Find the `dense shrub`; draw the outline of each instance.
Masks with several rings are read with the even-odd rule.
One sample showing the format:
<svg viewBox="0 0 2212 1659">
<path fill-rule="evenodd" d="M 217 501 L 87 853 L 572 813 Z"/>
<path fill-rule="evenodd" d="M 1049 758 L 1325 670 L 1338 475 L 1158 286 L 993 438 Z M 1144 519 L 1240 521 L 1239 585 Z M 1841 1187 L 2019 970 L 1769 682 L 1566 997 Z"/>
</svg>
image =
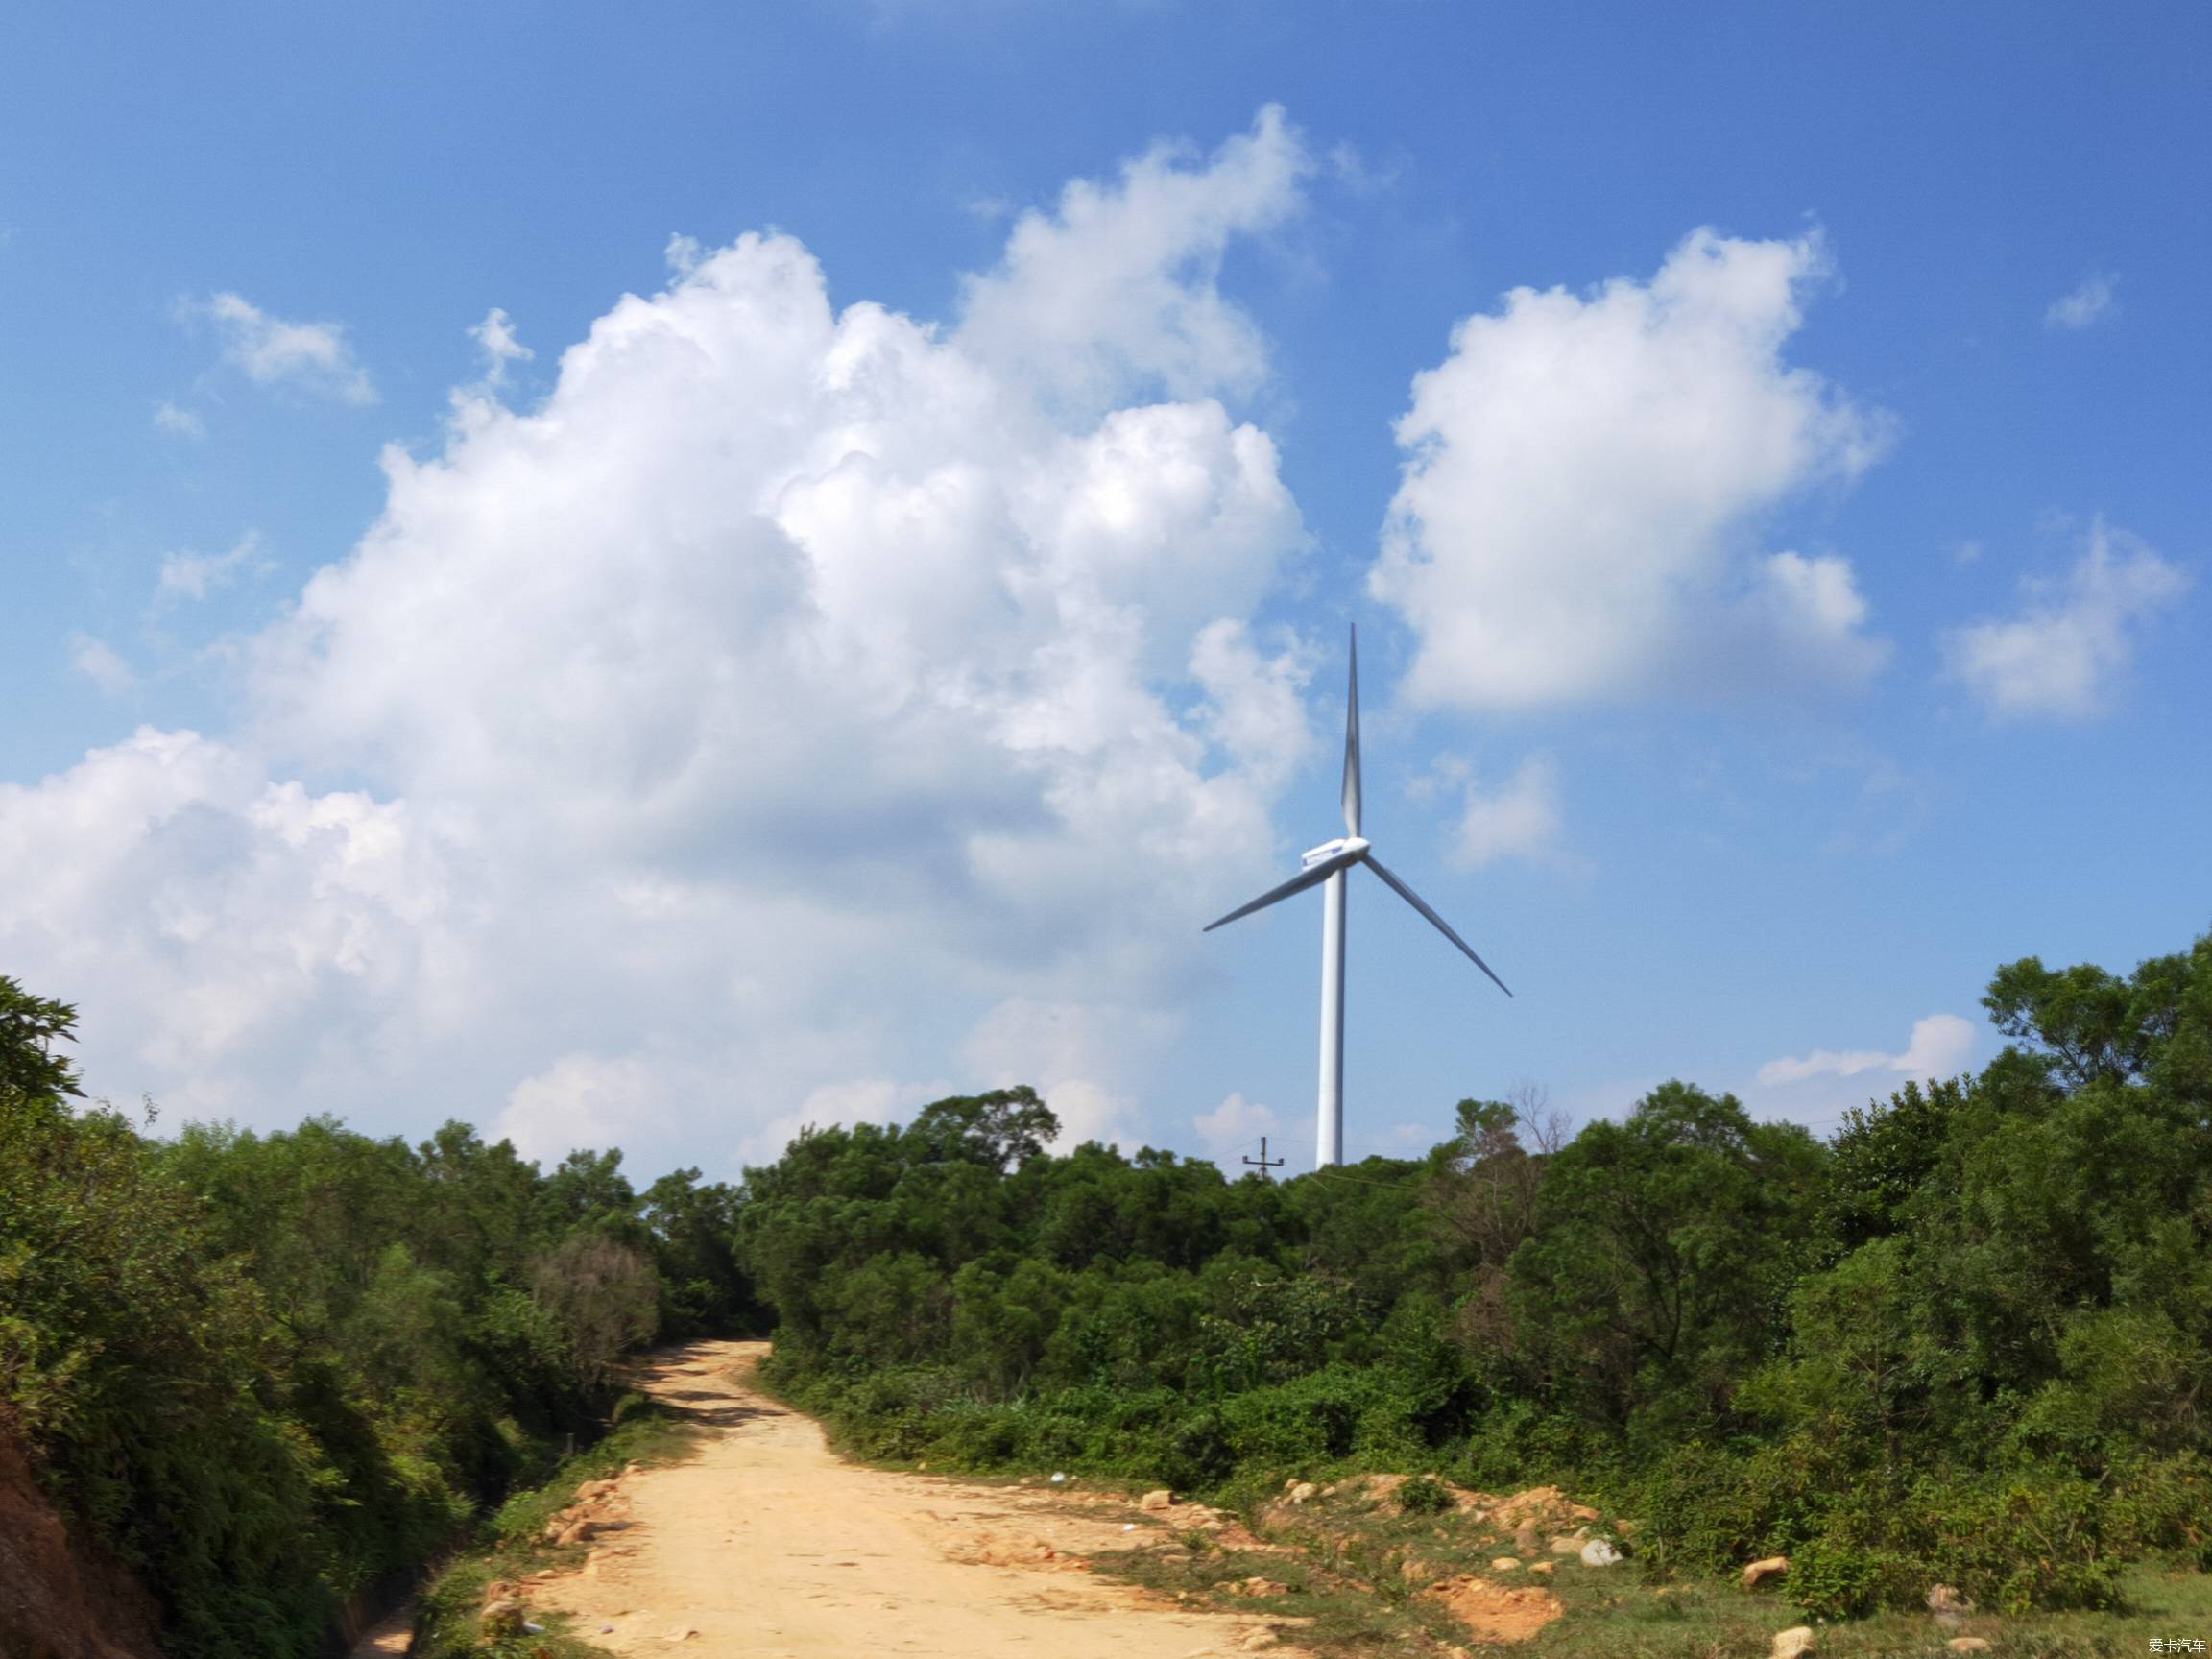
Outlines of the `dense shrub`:
<svg viewBox="0 0 2212 1659">
<path fill-rule="evenodd" d="M 1829 1144 L 1791 1125 L 1756 1123 L 1737 1100 L 1675 1081 L 1569 1139 L 1507 1102 L 1462 1102 L 1458 1138 L 1419 1160 L 1379 1160 L 1274 1186 L 1158 1152 L 1042 1154 L 1046 1109 L 1027 1090 L 937 1103 L 911 1126 L 810 1132 L 773 1166 L 750 1172 L 739 1226 L 744 1257 L 780 1318 L 778 1374 L 835 1418 L 856 1450 L 1003 1468 L 1065 1466 L 1223 1494 L 1262 1495 L 1286 1473 L 1440 1468 L 1477 1487 L 1568 1483 L 1631 1519 L 1646 1572 L 1722 1575 L 1778 1550 L 1793 1557 L 1788 1592 L 1826 1618 L 1916 1601 L 1939 1578 L 1995 1608 L 2104 1605 L 2119 1561 L 2150 1551 L 2205 1560 L 2212 1387 L 2212 935 L 2127 977 L 2023 961 L 1999 971 L 1985 1001 L 2010 1046 L 1978 1075 L 1913 1085 L 1850 1115 Z"/>
<path fill-rule="evenodd" d="M 701 1215 L 727 1214 L 727 1189 L 698 1189 L 694 1172 L 657 1183 L 641 1205 L 617 1174 L 618 1155 L 577 1154 L 549 1175 L 454 1123 L 419 1148 L 357 1135 L 324 1118 L 265 1137 L 220 1125 L 188 1127 L 173 1143 L 153 1140 L 109 1109 L 72 1110 L 73 1073 L 51 1046 L 67 1037 L 73 1013 L 0 979 L 0 1411 L 24 1436 L 42 1484 L 81 1527 L 135 1573 L 163 1609 L 163 1650 L 180 1659 L 286 1659 L 317 1649 L 341 1603 L 435 1553 L 522 1473 L 542 1467 L 555 1441 L 597 1433 L 618 1353 L 651 1336 L 662 1295 L 661 1262 L 687 1272 L 686 1307 L 738 1309 L 751 1302 L 728 1250 L 700 1238 Z"/>
</svg>

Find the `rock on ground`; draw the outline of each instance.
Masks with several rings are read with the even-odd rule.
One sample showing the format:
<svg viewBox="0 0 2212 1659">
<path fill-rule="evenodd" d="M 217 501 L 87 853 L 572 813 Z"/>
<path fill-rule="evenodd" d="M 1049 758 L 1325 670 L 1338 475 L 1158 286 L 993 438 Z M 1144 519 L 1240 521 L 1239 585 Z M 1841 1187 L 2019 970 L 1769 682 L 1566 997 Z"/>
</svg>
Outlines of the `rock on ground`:
<svg viewBox="0 0 2212 1659">
<path fill-rule="evenodd" d="M 1741 1581 L 1743 1590 L 1749 1591 L 1769 1578 L 1785 1575 L 1789 1572 L 1790 1563 L 1787 1555 L 1775 1555 L 1751 1562 L 1743 1571 Z"/>
</svg>

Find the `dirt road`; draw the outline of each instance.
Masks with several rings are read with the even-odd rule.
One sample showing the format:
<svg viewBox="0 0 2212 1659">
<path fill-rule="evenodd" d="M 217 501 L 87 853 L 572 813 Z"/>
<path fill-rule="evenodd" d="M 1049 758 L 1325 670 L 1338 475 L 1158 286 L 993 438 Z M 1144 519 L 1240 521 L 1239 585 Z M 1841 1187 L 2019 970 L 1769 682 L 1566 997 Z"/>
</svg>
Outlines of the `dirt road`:
<svg viewBox="0 0 2212 1659">
<path fill-rule="evenodd" d="M 761 1659 L 1225 1659 L 1267 1643 L 1264 1621 L 1185 1612 L 1083 1570 L 1082 1555 L 1166 1535 L 1155 1521 L 1077 1492 L 976 1484 L 848 1465 L 830 1453 L 820 1426 L 746 1386 L 765 1342 L 701 1342 L 662 1357 L 645 1378 L 651 1392 L 710 1427 L 701 1455 L 688 1463 L 623 1476 L 617 1510 L 631 1525 L 598 1540 L 580 1573 L 529 1584 L 531 1604 L 576 1614 L 578 1633 L 619 1653 Z"/>
</svg>

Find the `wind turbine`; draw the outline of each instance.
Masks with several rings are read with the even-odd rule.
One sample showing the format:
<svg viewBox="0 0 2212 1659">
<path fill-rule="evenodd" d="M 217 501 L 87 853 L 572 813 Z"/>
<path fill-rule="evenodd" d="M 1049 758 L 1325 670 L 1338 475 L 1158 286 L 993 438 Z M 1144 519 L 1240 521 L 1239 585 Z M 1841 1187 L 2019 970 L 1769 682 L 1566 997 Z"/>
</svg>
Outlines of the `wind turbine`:
<svg viewBox="0 0 2212 1659">
<path fill-rule="evenodd" d="M 1325 884 L 1317 1127 L 1317 1167 L 1341 1164 L 1346 874 L 1353 866 L 1363 864 L 1425 918 L 1510 997 L 1509 989 L 1465 941 L 1418 895 L 1372 855 L 1371 844 L 1360 835 L 1361 800 L 1356 624 L 1351 634 L 1348 705 L 1342 798 L 1346 834 L 1304 853 L 1299 875 L 1209 925 L 1203 931 L 1213 930 L 1318 884 Z"/>
</svg>

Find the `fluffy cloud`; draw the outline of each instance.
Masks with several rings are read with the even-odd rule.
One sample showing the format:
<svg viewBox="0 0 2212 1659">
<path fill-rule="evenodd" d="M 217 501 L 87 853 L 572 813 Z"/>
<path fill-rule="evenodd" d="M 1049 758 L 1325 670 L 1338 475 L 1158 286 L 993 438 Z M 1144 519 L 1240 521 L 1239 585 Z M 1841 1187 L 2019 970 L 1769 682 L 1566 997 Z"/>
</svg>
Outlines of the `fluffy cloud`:
<svg viewBox="0 0 2212 1659">
<path fill-rule="evenodd" d="M 1512 778 L 1496 790 L 1483 790 L 1471 777 L 1463 782 L 1460 808 L 1453 830 L 1451 853 L 1455 862 L 1465 868 L 1479 868 L 1506 857 L 1539 858 L 1555 854 L 1563 831 L 1556 765 L 1548 757 L 1538 756 L 1524 761 Z"/>
<path fill-rule="evenodd" d="M 509 366 L 532 360 L 535 354 L 529 348 L 521 345 L 504 309 L 493 306 L 479 324 L 469 330 L 469 337 L 476 342 L 483 364 L 483 372 L 478 384 L 484 393 L 495 392 L 504 385 Z"/>
<path fill-rule="evenodd" d="M 289 386 L 349 403 L 367 404 L 377 400 L 373 383 L 348 343 L 343 325 L 333 323 L 294 323 L 273 316 L 232 292 L 222 292 L 189 310 L 212 320 L 223 338 L 225 359 L 257 384 Z"/>
<path fill-rule="evenodd" d="M 1207 693 L 1197 722 L 1222 754 L 1238 756 L 1250 776 L 1273 788 L 1285 784 L 1312 753 L 1314 742 L 1302 697 L 1312 672 L 1310 655 L 1293 640 L 1286 640 L 1277 655 L 1265 657 L 1253 643 L 1245 623 L 1224 617 L 1198 630 L 1190 657 L 1190 675 Z"/>
<path fill-rule="evenodd" d="M 1846 1078 L 1881 1071 L 1898 1081 L 1927 1081 L 1955 1075 L 1964 1068 L 1976 1045 L 1976 1027 L 1966 1020 L 1951 1014 L 1935 1014 L 1914 1022 L 1907 1050 L 1896 1055 L 1878 1050 L 1815 1050 L 1802 1058 L 1787 1057 L 1767 1062 L 1758 1070 L 1757 1083 L 1769 1087 L 1792 1084 L 1826 1076 Z"/>
<path fill-rule="evenodd" d="M 2052 303 L 2045 313 L 2045 327 L 2078 330 L 2086 328 L 2114 312 L 2116 277 L 2101 273 L 2092 275 L 2076 289 Z"/>
<path fill-rule="evenodd" d="M 1787 552 L 1749 558 L 1741 544 L 1759 512 L 1823 480 L 1853 478 L 1883 450 L 1888 423 L 1782 356 L 1808 292 L 1828 271 L 1820 240 L 1744 242 L 1699 229 L 1677 246 L 1648 283 L 1619 277 L 1590 294 L 1514 289 L 1496 312 L 1468 317 L 1454 329 L 1450 357 L 1414 377 L 1411 404 L 1395 428 L 1407 458 L 1369 589 L 1402 613 L 1420 640 L 1407 690 L 1416 703 L 1477 709 L 1560 705 L 1659 689 L 1777 677 L 1853 684 L 1879 666 L 1887 648 L 1861 633 L 1867 610 L 1845 560 Z"/>
<path fill-rule="evenodd" d="M 1284 1124 L 1272 1108 L 1247 1098 L 1240 1093 L 1232 1093 L 1212 1112 L 1196 1115 L 1192 1120 L 1202 1144 L 1233 1178 L 1245 1172 L 1239 1160 L 1249 1152 L 1257 1156 L 1261 1137 L 1280 1138 Z"/>
<path fill-rule="evenodd" d="M 0 848 L 66 876 L 0 900 L 0 940 L 30 983 L 84 1002 L 94 1086 L 288 1120 L 303 1108 L 485 1117 L 544 1153 L 569 1138 L 620 1139 L 638 1163 L 729 1166 L 800 1112 L 911 1106 L 907 1096 L 822 1094 L 854 1079 L 953 1075 L 948 1089 L 1035 1082 L 1078 1138 L 1142 1139 L 1134 1100 L 1198 970 L 1196 922 L 1272 867 L 1271 804 L 1307 747 L 1299 643 L 1258 639 L 1241 624 L 1306 537 L 1269 438 L 1214 397 L 1252 382 L 1256 337 L 1213 282 L 1224 237 L 1288 212 L 1303 153 L 1271 112 L 1202 166 L 1155 150 L 1113 186 L 1071 187 L 1055 217 L 1031 217 L 950 330 L 862 302 L 836 312 L 808 251 L 779 234 L 706 251 L 681 243 L 664 291 L 621 299 L 563 354 L 546 397 L 521 415 L 465 388 L 438 453 L 386 452 L 387 504 L 349 557 L 313 576 L 287 616 L 245 651 L 248 723 L 227 742 L 147 731 L 60 778 L 0 796 Z M 1172 386 L 1178 399 L 1075 411 L 1076 386 Z M 1092 338 L 1071 282 L 1099 280 L 1056 237 L 1113 256 Z M 513 360 L 503 322 L 481 340 L 496 363 Z"/>
<path fill-rule="evenodd" d="M 515 1087 L 491 1129 L 493 1136 L 511 1140 L 523 1157 L 557 1164 L 567 1152 L 578 1147 L 636 1146 L 641 1140 L 661 1141 L 673 1107 L 682 1096 L 646 1058 L 639 1056 L 606 1057 L 570 1053 Z"/>
<path fill-rule="evenodd" d="M 1981 621 L 1950 633 L 1943 641 L 1948 675 L 1966 685 L 1993 715 L 2086 718 L 2103 710 L 2134 660 L 2139 635 L 2160 608 L 2186 589 L 2187 576 L 2135 537 L 2098 521 L 2090 531 L 2081 557 L 2063 580 L 2030 579 L 2025 585 L 2025 603 L 2016 617 Z"/>
<path fill-rule="evenodd" d="M 1171 1009 L 1046 1001 L 1013 996 L 989 1010 L 968 1035 L 961 1056 L 981 1087 L 1004 1088 L 1022 1082 L 1033 1083 L 1051 1105 L 1062 1125 L 1058 1143 L 1064 1150 L 1094 1140 L 1133 1151 L 1144 1142 L 1137 1100 L 1118 1090 L 1116 1080 L 1128 1074 L 1129 1056 L 1161 1050 L 1180 1024 Z"/>
<path fill-rule="evenodd" d="M 1251 132 L 1226 141 L 1204 169 L 1191 169 L 1187 147 L 1162 144 L 1125 166 L 1118 187 L 1078 180 L 1067 185 L 1055 213 L 1028 212 L 1017 221 L 998 270 L 968 278 L 960 340 L 967 349 L 1007 376 L 1038 382 L 1048 394 L 1081 408 L 1154 386 L 1176 397 L 1253 389 L 1266 371 L 1265 344 L 1249 319 L 1218 292 L 1215 277 L 1230 240 L 1276 226 L 1296 210 L 1312 159 L 1278 106 L 1262 109 Z"/>
<path fill-rule="evenodd" d="M 395 1040 L 420 1046 L 472 1010 L 445 926 L 455 894 L 445 854 L 407 805 L 347 790 L 312 795 L 228 745 L 192 733 L 146 728 L 34 786 L 0 784 L 0 861 L 36 878 L 12 884 L 0 915 L 0 951 L 26 980 L 80 1003 L 89 1083 L 126 1095 L 155 1088 L 166 1103 L 204 1114 L 280 1100 L 279 1116 L 362 1095 L 342 1079 L 383 1071 L 382 1051 Z"/>
</svg>

